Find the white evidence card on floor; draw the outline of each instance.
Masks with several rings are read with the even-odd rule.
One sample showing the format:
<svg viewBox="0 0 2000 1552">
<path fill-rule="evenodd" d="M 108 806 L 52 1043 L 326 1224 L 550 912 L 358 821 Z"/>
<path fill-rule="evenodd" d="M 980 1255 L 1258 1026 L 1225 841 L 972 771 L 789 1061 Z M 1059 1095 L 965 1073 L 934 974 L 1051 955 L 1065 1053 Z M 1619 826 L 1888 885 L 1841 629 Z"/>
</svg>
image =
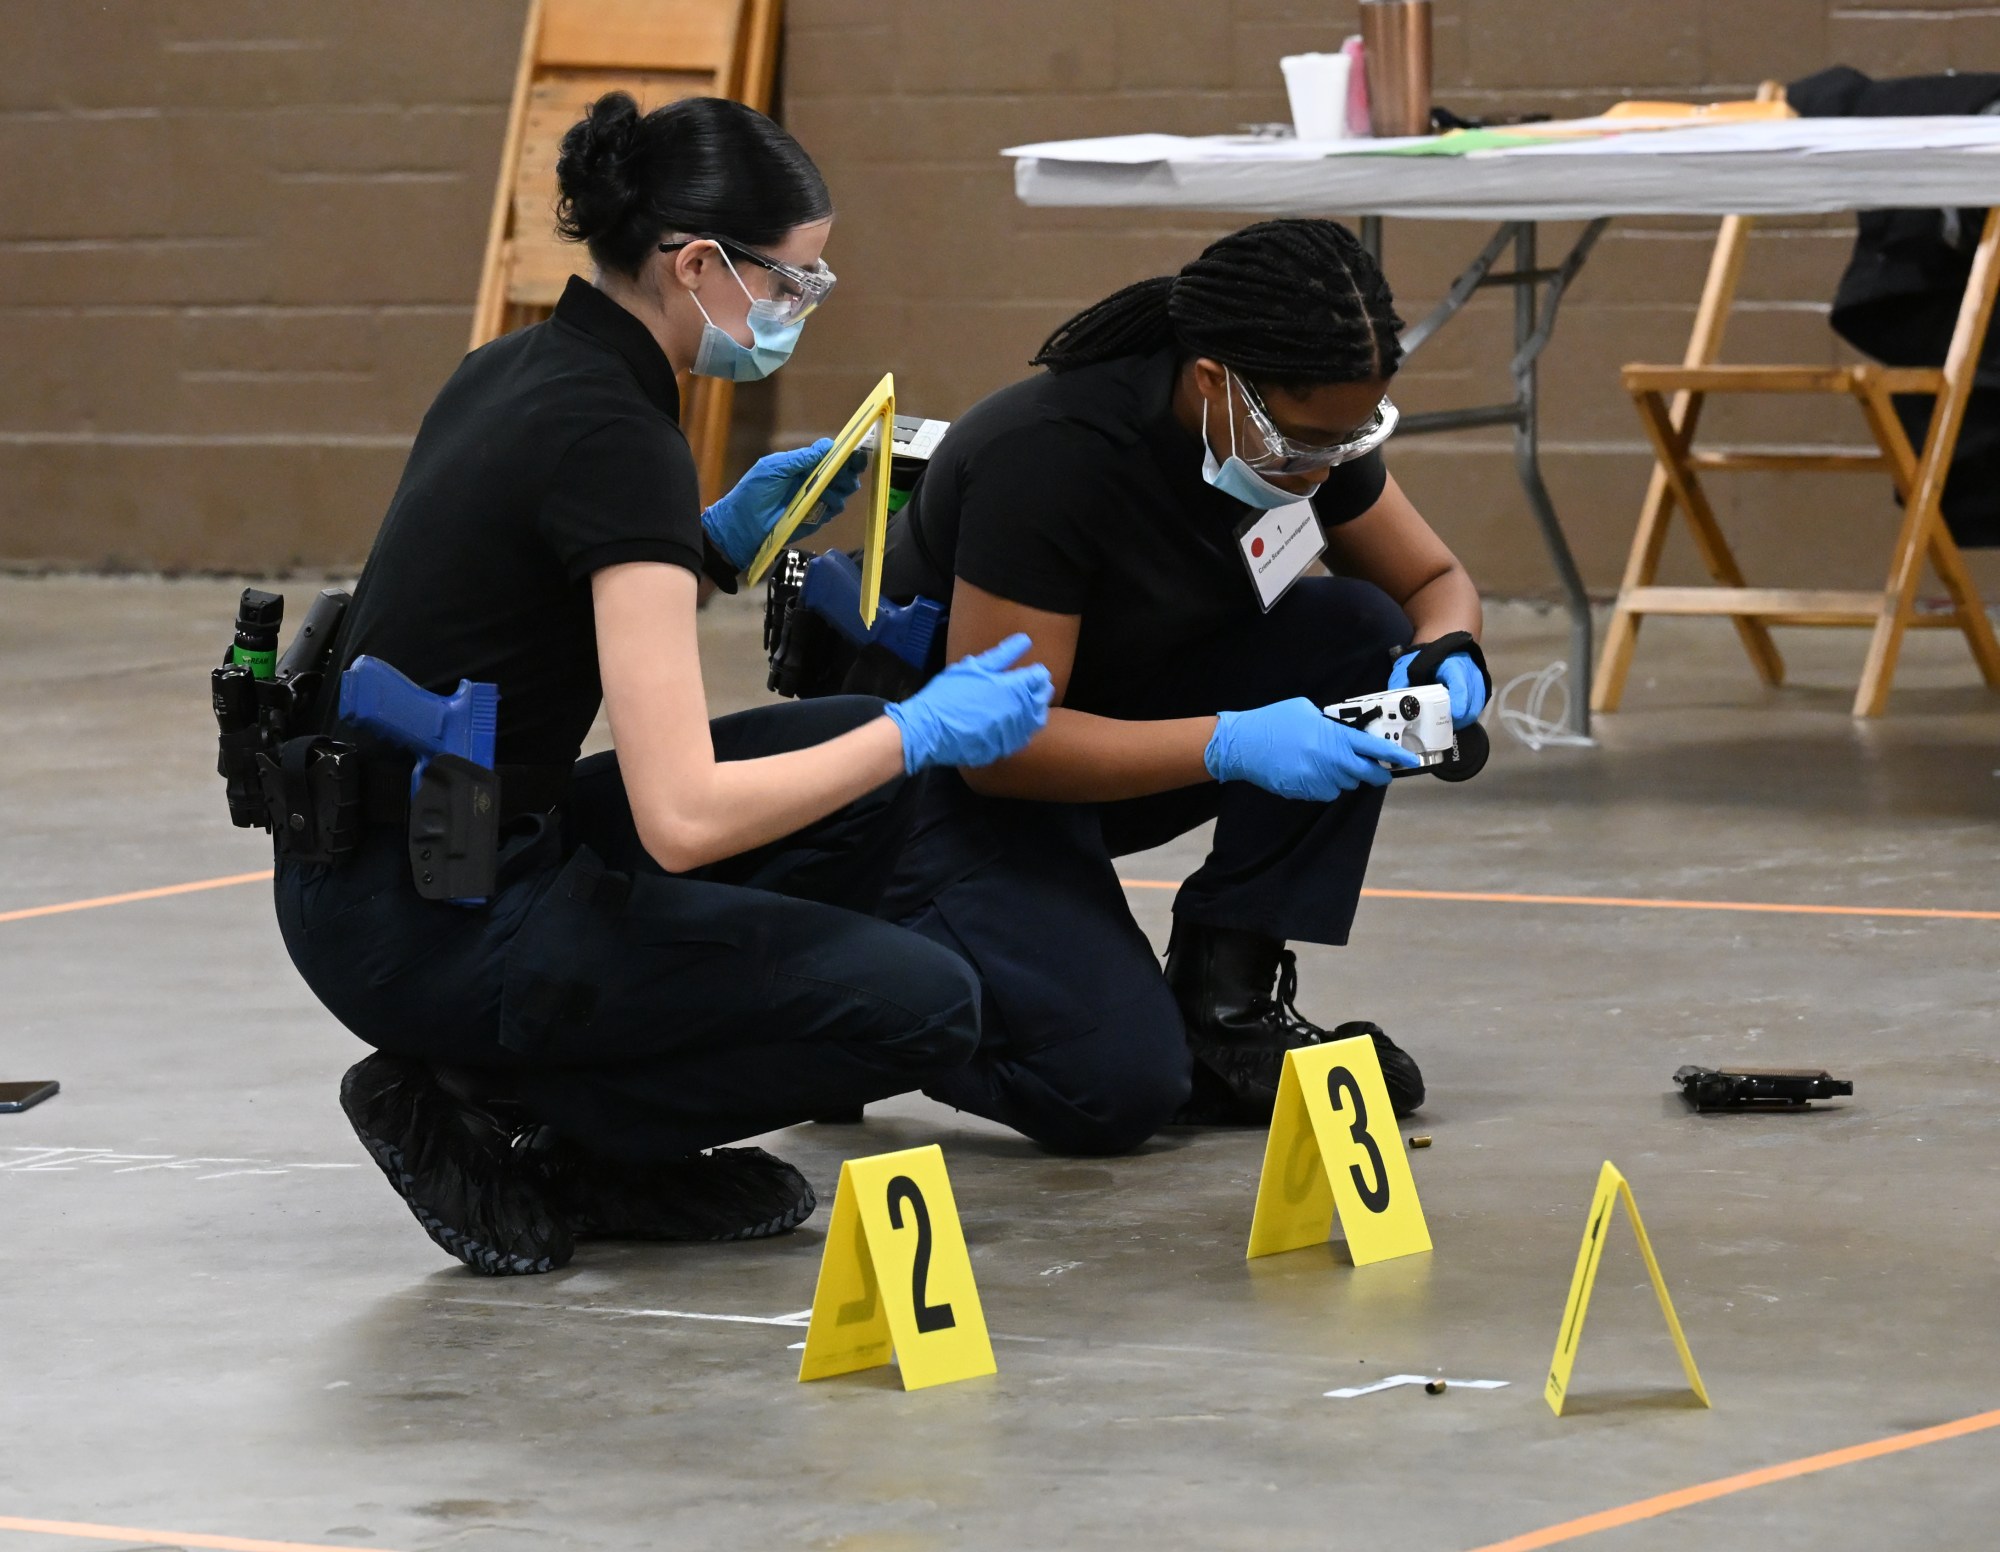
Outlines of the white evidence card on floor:
<svg viewBox="0 0 2000 1552">
<path fill-rule="evenodd" d="M 1398 1375 L 1364 1386 L 1334 1389 L 1323 1393 L 1324 1397 L 1335 1399 L 1352 1399 L 1412 1385 L 1430 1385 L 1436 1376 Z M 1507 1387 L 1510 1382 L 1503 1380 L 1479 1379 L 1445 1379 L 1435 1379 L 1449 1389 L 1493 1390 Z"/>
</svg>

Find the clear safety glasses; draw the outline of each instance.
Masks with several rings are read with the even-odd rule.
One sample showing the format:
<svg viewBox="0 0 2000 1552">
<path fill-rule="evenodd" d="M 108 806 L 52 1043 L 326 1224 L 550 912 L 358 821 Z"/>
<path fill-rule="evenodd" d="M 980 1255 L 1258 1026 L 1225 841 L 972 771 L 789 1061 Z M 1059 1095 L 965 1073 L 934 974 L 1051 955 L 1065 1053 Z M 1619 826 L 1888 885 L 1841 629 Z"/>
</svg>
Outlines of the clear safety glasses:
<svg viewBox="0 0 2000 1552">
<path fill-rule="evenodd" d="M 1330 468 L 1358 459 L 1380 448 L 1395 431 L 1400 417 L 1396 407 L 1386 395 L 1379 402 L 1370 421 L 1342 441 L 1318 443 L 1280 433 L 1254 386 L 1230 373 L 1231 377 L 1241 386 L 1250 422 L 1263 444 L 1263 452 L 1241 451 L 1238 456 L 1254 470 L 1263 474 L 1295 475 Z"/>
<path fill-rule="evenodd" d="M 757 252 L 728 238 L 705 233 L 658 244 L 659 252 L 670 253 L 699 242 L 710 242 L 722 251 L 726 260 L 731 256 L 769 272 L 772 277 L 772 293 L 765 300 L 772 304 L 773 322 L 783 325 L 801 321 L 824 301 L 836 283 L 836 274 L 821 260 L 808 269 L 788 264 Z"/>
</svg>

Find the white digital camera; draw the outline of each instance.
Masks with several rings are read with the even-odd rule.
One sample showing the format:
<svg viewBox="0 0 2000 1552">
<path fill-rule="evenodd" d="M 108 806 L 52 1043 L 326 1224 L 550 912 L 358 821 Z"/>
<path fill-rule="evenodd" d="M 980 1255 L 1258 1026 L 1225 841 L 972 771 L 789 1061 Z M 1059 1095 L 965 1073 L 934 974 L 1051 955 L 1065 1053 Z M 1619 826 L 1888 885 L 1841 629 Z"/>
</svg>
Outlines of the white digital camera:
<svg viewBox="0 0 2000 1552">
<path fill-rule="evenodd" d="M 1460 731 L 1453 728 L 1449 690 L 1440 684 L 1423 684 L 1369 694 L 1322 708 L 1327 717 L 1396 744 L 1421 759 L 1421 767 L 1392 769 L 1392 776 L 1407 776 L 1429 771 L 1447 781 L 1467 780 L 1482 768 L 1491 750 L 1483 728 L 1475 723 Z"/>
</svg>

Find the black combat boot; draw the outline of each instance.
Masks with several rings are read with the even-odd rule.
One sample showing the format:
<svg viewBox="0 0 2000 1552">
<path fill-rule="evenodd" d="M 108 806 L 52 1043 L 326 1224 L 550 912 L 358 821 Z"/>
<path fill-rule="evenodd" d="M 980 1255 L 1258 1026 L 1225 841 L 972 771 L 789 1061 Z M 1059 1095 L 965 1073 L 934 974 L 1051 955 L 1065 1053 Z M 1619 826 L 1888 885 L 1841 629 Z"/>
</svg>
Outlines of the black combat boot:
<svg viewBox="0 0 2000 1552">
<path fill-rule="evenodd" d="M 350 1069 L 342 1079 L 341 1105 L 362 1143 L 435 1243 L 477 1271 L 493 1276 L 549 1272 L 567 1264 L 573 1255 L 573 1237 L 551 1197 L 544 1175 L 521 1145 L 520 1118 L 454 1091 L 425 1063 L 377 1052 Z"/>
<path fill-rule="evenodd" d="M 1176 1119 L 1180 1124 L 1266 1125 L 1272 1116 L 1285 1050 L 1365 1035 L 1373 1039 L 1395 1116 L 1404 1117 L 1422 1105 L 1425 1087 L 1417 1064 L 1374 1023 L 1354 1020 L 1325 1031 L 1298 1014 L 1296 955 L 1281 942 L 1253 932 L 1184 922 L 1175 918 L 1164 973 L 1183 1014 L 1193 1059 L 1193 1092 Z"/>
</svg>

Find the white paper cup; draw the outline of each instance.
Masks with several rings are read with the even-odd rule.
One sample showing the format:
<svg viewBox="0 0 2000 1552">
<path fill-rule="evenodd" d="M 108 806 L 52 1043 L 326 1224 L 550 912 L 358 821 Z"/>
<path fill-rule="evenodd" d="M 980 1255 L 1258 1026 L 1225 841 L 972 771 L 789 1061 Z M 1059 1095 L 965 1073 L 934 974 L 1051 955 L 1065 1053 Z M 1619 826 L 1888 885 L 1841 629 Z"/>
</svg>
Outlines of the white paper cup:
<svg viewBox="0 0 2000 1552">
<path fill-rule="evenodd" d="M 1286 84 L 1296 135 L 1303 140 L 1332 140 L 1348 138 L 1347 110 L 1351 67 L 1351 59 L 1343 53 L 1310 53 L 1283 57 L 1280 62 Z"/>
</svg>

